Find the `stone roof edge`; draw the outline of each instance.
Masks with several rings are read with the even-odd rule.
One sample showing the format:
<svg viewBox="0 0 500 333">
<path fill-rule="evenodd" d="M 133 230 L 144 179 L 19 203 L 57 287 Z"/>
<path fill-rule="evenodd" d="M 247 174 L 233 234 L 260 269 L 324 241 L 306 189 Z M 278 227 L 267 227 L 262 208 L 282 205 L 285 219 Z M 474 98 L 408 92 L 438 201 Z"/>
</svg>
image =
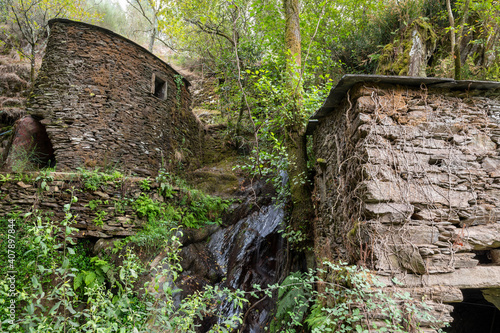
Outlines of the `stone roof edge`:
<svg viewBox="0 0 500 333">
<path fill-rule="evenodd" d="M 322 107 L 317 110 L 310 118 L 307 128 L 307 134 L 312 134 L 320 119 L 335 111 L 333 110 L 340 104 L 347 92 L 357 83 L 367 83 L 390 84 L 405 86 L 419 87 L 423 85 L 427 87 L 436 87 L 455 90 L 468 90 L 472 89 L 487 90 L 491 90 L 500 89 L 500 82 L 490 81 L 461 80 L 459 81 L 449 78 L 423 77 L 396 76 L 376 75 L 368 75 L 348 74 L 343 76 L 339 82 L 330 92 Z"/>
<path fill-rule="evenodd" d="M 179 73 L 171 66 L 163 60 L 149 51 L 145 48 L 137 43 L 111 30 L 95 25 L 79 21 L 72 20 L 64 18 L 55 18 L 48 21 L 50 29 L 53 24 L 58 22 L 63 23 L 75 24 L 85 26 L 97 30 L 99 30 L 112 36 L 117 37 L 125 41 L 134 45 L 143 51 L 151 55 L 169 68 L 177 74 L 182 76 L 184 81 L 186 82 L 187 86 L 190 86 L 191 84 L 186 78 Z"/>
</svg>

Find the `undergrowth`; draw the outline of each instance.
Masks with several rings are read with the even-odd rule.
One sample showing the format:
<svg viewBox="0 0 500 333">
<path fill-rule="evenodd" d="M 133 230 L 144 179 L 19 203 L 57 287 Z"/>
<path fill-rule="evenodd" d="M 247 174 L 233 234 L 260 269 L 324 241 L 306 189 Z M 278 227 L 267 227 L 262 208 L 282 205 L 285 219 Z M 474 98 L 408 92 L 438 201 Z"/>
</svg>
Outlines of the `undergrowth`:
<svg viewBox="0 0 500 333">
<path fill-rule="evenodd" d="M 171 229 L 180 227 L 193 228 L 200 228 L 207 225 L 222 223 L 221 213 L 229 207 L 231 201 L 207 195 L 200 191 L 190 188 L 185 181 L 170 174 L 161 169 L 155 180 L 157 184 L 157 194 L 163 198 L 163 201 L 154 200 L 148 193 L 143 193 L 136 199 L 131 204 L 138 216 L 147 220 L 147 222 L 137 234 L 128 238 L 133 242 L 141 246 L 146 246 L 151 248 L 158 247 L 168 235 Z M 145 182 L 140 186 L 145 189 Z M 149 183 L 146 189 L 151 190 Z"/>
<path fill-rule="evenodd" d="M 442 332 L 443 321 L 432 315 L 431 308 L 423 298 L 419 300 L 412 298 L 409 292 L 404 292 L 392 289 L 381 282 L 369 270 L 355 265 L 349 266 L 344 263 L 333 263 L 328 261 L 323 263 L 324 269 L 310 270 L 304 273 L 297 272 L 289 275 L 281 285 L 273 285 L 262 291 L 271 296 L 273 291 L 278 290 L 277 301 L 277 307 L 270 328 L 270 332 L 285 332 L 289 333 L 300 332 L 306 327 L 313 333 L 334 332 L 357 332 L 361 333 L 376 332 L 423 332 L 424 330 L 419 326 L 421 322 L 431 323 L 437 332 Z"/>
<path fill-rule="evenodd" d="M 73 238 L 75 218 L 71 207 L 78 199 L 72 195 L 71 203 L 65 205 L 65 218 L 59 222 L 42 216 L 37 212 L 24 215 L 17 214 L 7 217 L 15 221 L 16 237 L 16 272 L 13 284 L 16 291 L 9 290 L 11 283 L 4 279 L 0 281 L 0 315 L 2 331 L 17 332 L 153 332 L 160 328 L 165 331 L 194 332 L 203 318 L 219 315 L 218 300 L 228 298 L 237 308 L 241 308 L 246 302 L 242 292 L 208 286 L 177 303 L 173 301 L 178 292 L 175 285 L 181 272 L 179 252 L 180 242 L 173 231 L 164 241 L 162 249 L 166 256 L 153 270 L 155 278 L 141 287 L 137 285 L 142 274 L 147 271 L 130 246 L 120 253 L 122 265 L 117 266 L 100 257 L 90 257 L 85 245 Z M 241 310 L 239 315 L 222 318 L 211 327 L 210 332 L 230 332 L 241 323 Z M 15 315 L 11 318 L 7 305 L 15 303 Z M 7 224 L 2 220 L 2 235 Z M 5 256 L 6 247 L 2 246 L 1 255 Z M 2 275 L 7 273 L 4 265 L 1 269 Z"/>
</svg>

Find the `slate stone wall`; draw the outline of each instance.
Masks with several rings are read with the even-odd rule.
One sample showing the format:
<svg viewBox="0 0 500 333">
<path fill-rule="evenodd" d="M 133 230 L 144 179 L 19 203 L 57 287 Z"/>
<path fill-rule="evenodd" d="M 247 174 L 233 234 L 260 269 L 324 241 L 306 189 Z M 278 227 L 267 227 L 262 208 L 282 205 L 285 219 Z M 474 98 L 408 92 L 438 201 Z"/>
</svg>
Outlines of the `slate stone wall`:
<svg viewBox="0 0 500 333">
<path fill-rule="evenodd" d="M 54 221 L 62 221 L 65 216 L 64 205 L 71 203 L 72 195 L 78 200 L 70 206 L 76 223 L 72 225 L 80 231 L 72 236 L 80 238 L 95 237 L 100 238 L 123 237 L 133 235 L 140 230 L 146 219 L 138 216 L 129 199 L 133 199 L 139 197 L 141 193 L 140 182 L 145 178 L 133 177 L 121 177 L 114 180 L 93 182 L 97 189 L 89 189 L 85 184 L 89 182 L 81 174 L 61 173 L 53 173 L 48 177 L 35 173 L 26 173 L 22 179 L 17 179 L 15 175 L 0 174 L 1 195 L 0 206 L 0 215 L 4 216 L 12 212 L 20 212 L 24 214 L 28 212 L 38 210 L 49 217 Z M 150 186 L 153 199 L 162 201 L 161 197 L 156 194 L 159 185 L 153 182 Z"/>
<path fill-rule="evenodd" d="M 202 137 L 201 125 L 190 110 L 191 98 L 188 89 L 189 83 L 168 65 L 140 46 L 106 29 L 78 22 L 60 19 L 50 21 L 51 31 L 44 59 L 33 92 L 28 101 L 27 111 L 44 124 L 53 146 L 58 170 L 69 170 L 78 167 L 112 166 L 122 170 L 129 170 L 144 174 L 155 174 L 163 160 L 167 166 L 182 162 L 186 165 L 197 163 L 196 157 L 200 153 Z M 166 82 L 166 97 L 161 98 L 154 95 L 155 77 Z"/>
<path fill-rule="evenodd" d="M 368 266 L 391 286 L 391 277 L 398 276 L 403 283 L 399 288 L 407 288 L 416 297 L 424 297 L 435 310 L 434 314 L 444 322 L 449 322 L 452 307 L 443 303 L 461 302 L 462 296 L 460 289 L 478 288 L 491 289 L 500 288 L 500 151 L 500 92 L 496 90 L 458 90 L 423 88 L 377 84 L 359 84 L 351 88 L 335 111 L 322 119 L 314 132 L 314 150 L 316 159 L 315 196 L 318 218 L 315 224 L 315 250 L 318 258 L 339 259 Z"/>
</svg>

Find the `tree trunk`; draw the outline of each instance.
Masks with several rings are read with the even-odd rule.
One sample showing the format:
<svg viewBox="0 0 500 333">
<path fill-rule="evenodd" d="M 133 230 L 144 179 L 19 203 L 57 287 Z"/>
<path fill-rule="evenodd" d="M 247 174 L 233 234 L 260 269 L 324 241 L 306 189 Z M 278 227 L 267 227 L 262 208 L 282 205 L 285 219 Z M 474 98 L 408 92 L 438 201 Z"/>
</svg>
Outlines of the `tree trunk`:
<svg viewBox="0 0 500 333">
<path fill-rule="evenodd" d="M 453 14 L 451 6 L 450 0 L 446 0 L 446 4 L 447 8 L 449 21 L 450 25 L 450 31 L 451 51 L 452 59 L 453 59 L 455 66 L 455 79 L 458 79 L 456 78 L 457 70 L 457 65 L 456 67 L 457 61 L 457 54 L 455 53 L 457 49 L 456 47 L 455 32 L 455 23 Z M 460 62 L 460 58 L 458 61 Z M 459 76 L 460 78 L 460 73 Z"/>
<path fill-rule="evenodd" d="M 466 0 L 464 4 L 462 18 L 460 22 L 458 34 L 458 38 L 456 38 L 455 26 L 455 22 L 451 6 L 451 0 L 446 0 L 446 4 L 449 18 L 450 28 L 451 52 L 454 63 L 454 76 L 455 80 L 461 80 L 461 54 L 460 50 L 463 31 L 467 19 L 469 8 L 470 0 Z"/>
<path fill-rule="evenodd" d="M 292 211 L 290 224 L 293 230 L 308 236 L 311 230 L 308 223 L 312 220 L 313 214 L 313 210 L 311 194 L 307 185 L 307 159 L 305 133 L 306 118 L 301 109 L 302 105 L 301 62 L 301 39 L 299 21 L 299 11 L 298 0 L 283 0 L 286 21 L 285 34 L 285 44 L 287 55 L 287 83 L 290 94 L 290 99 L 285 122 L 285 142 L 287 149 L 289 161 L 288 173 L 289 177 L 291 195 Z"/>
<path fill-rule="evenodd" d="M 461 52 L 460 50 L 464 27 L 465 26 L 468 15 L 470 0 L 466 0 L 464 4 L 463 13 L 460 23 L 457 41 L 456 41 L 454 53 L 455 59 L 455 79 L 457 80 L 461 80 L 461 66 L 462 68 L 461 59 Z"/>
<path fill-rule="evenodd" d="M 152 54 L 153 52 L 154 42 L 155 42 L 157 31 L 157 20 L 156 15 L 153 15 L 153 25 L 149 44 L 148 49 Z"/>
<path fill-rule="evenodd" d="M 285 39 L 286 64 L 287 82 L 289 91 L 292 92 L 292 97 L 297 105 L 297 110 L 292 110 L 293 122 L 299 113 L 302 100 L 302 85 L 300 81 L 301 55 L 301 41 L 298 0 L 283 0 L 286 21 L 285 26 Z"/>
<path fill-rule="evenodd" d="M 31 45 L 30 62 L 30 87 L 32 88 L 34 84 L 35 76 L 36 57 L 36 48 L 35 50 L 36 44 L 32 44 L 34 45 Z"/>
</svg>

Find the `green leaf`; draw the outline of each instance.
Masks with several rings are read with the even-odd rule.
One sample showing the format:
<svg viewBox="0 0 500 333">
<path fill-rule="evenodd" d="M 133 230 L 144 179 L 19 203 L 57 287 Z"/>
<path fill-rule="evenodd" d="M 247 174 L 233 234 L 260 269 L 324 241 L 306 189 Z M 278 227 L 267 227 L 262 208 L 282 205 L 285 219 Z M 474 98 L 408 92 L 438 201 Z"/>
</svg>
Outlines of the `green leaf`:
<svg viewBox="0 0 500 333">
<path fill-rule="evenodd" d="M 74 280 L 74 289 L 77 290 L 81 285 L 83 281 L 83 279 L 85 275 L 84 273 L 81 273 L 77 275 Z"/>
<path fill-rule="evenodd" d="M 87 286 L 94 282 L 96 278 L 96 275 L 94 271 L 89 271 L 85 277 L 85 283 Z"/>
<path fill-rule="evenodd" d="M 69 260 L 68 258 L 64 258 L 62 265 L 62 268 L 65 269 L 69 266 Z"/>
<path fill-rule="evenodd" d="M 63 301 L 60 301 L 57 303 L 50 309 L 49 314 L 50 315 L 54 314 L 54 312 L 58 309 L 62 302 Z"/>
</svg>

